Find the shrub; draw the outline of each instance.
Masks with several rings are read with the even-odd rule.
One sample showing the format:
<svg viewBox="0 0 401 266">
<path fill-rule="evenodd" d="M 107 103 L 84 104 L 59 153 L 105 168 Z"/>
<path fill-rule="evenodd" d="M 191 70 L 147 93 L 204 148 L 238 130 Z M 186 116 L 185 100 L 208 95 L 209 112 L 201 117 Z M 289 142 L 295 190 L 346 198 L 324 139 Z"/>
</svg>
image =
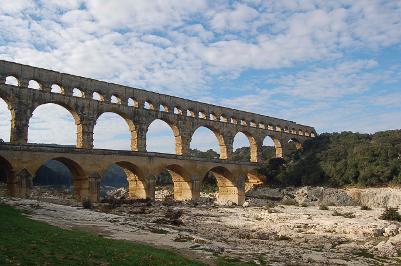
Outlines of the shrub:
<svg viewBox="0 0 401 266">
<path fill-rule="evenodd" d="M 287 206 L 292 205 L 298 205 L 297 201 L 295 199 L 287 198 L 283 200 L 282 203 L 284 205 L 289 205 Z"/>
<path fill-rule="evenodd" d="M 319 209 L 322 210 L 329 210 L 328 206 L 323 204 L 321 204 L 320 206 L 319 204 Z"/>
<path fill-rule="evenodd" d="M 351 212 L 347 212 L 343 213 L 339 212 L 336 210 L 334 210 L 332 214 L 332 216 L 341 216 L 345 218 L 355 218 L 355 215 Z"/>
<path fill-rule="evenodd" d="M 393 208 L 389 207 L 390 208 L 386 208 L 379 218 L 383 220 L 396 221 L 401 222 L 401 216 L 398 212 L 398 210 L 397 208 Z"/>
<path fill-rule="evenodd" d="M 371 208 L 365 205 L 362 205 L 360 209 L 363 210 L 373 210 Z"/>
<path fill-rule="evenodd" d="M 83 208 L 86 209 L 92 209 L 93 207 L 93 206 L 92 202 L 88 199 L 87 199 L 83 201 L 82 204 Z"/>
</svg>

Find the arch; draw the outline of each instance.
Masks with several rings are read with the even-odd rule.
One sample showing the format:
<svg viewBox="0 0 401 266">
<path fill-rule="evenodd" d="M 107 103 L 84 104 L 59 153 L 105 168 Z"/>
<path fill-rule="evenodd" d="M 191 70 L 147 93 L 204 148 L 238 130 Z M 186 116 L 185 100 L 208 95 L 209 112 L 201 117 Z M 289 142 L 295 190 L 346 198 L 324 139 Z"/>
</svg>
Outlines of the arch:
<svg viewBox="0 0 401 266">
<path fill-rule="evenodd" d="M 119 104 L 123 103 L 122 102 L 121 98 L 117 97 L 119 96 L 113 95 L 112 94 L 110 101 L 112 103 Z"/>
<path fill-rule="evenodd" d="M 257 127 L 257 123 L 256 122 L 252 120 L 252 122 L 251 120 L 249 124 L 250 126 L 251 127 L 257 128 L 255 127 Z"/>
<path fill-rule="evenodd" d="M 60 85 L 56 84 L 52 84 L 51 88 L 51 92 L 54 93 L 64 94 L 64 90 Z"/>
<path fill-rule="evenodd" d="M 247 122 L 243 119 L 240 120 L 240 125 L 245 126 L 247 126 Z"/>
<path fill-rule="evenodd" d="M 238 119 L 234 117 L 231 117 L 230 122 L 231 123 L 236 125 L 237 123 L 238 125 Z"/>
<path fill-rule="evenodd" d="M 94 147 L 99 148 L 117 150 L 131 150 L 136 151 L 138 150 L 137 141 L 137 137 L 138 137 L 135 125 L 134 125 L 133 121 L 121 114 L 114 112 L 103 112 L 98 115 L 95 126 L 93 131 L 94 143 Z"/>
<path fill-rule="evenodd" d="M 147 129 L 146 138 L 146 151 L 169 153 L 179 155 L 183 155 L 183 150 L 181 134 L 179 128 L 174 124 L 166 120 L 160 119 L 154 119 L 149 125 Z M 168 141 L 174 138 L 174 142 Z"/>
<path fill-rule="evenodd" d="M 223 135 L 217 130 L 207 126 L 200 126 L 196 128 L 191 137 L 191 141 L 190 145 L 191 149 L 196 148 L 202 150 L 200 151 L 205 151 L 205 144 L 209 146 L 209 150 L 214 150 L 215 152 L 218 150 L 220 151 L 220 155 L 219 158 L 222 159 L 226 159 L 228 158 L 227 149 L 224 139 Z M 215 147 L 216 148 L 210 148 L 210 144 L 215 144 L 211 140 L 215 139 L 213 137 L 211 138 L 207 136 L 209 134 L 210 137 L 210 132 L 212 132 L 217 140 L 216 144 L 220 147 L 219 148 Z M 197 134 L 202 134 L 203 136 L 198 139 Z"/>
<path fill-rule="evenodd" d="M 235 153 L 238 148 L 243 147 L 244 147 L 245 141 L 248 141 L 249 145 L 249 155 L 247 160 L 253 162 L 257 162 L 258 160 L 258 147 L 255 138 L 248 132 L 244 131 L 240 131 L 234 136 L 233 147 L 233 152 Z M 233 154 L 233 160 L 241 160 L 241 154 Z M 236 143 L 236 139 L 237 140 L 237 142 L 239 139 L 240 143 L 238 147 L 238 142 Z M 239 155 L 237 156 L 234 155 Z"/>
<path fill-rule="evenodd" d="M 28 84 L 28 88 L 37 90 L 41 90 L 42 88 L 42 86 L 38 81 L 34 80 L 30 80 Z"/>
<path fill-rule="evenodd" d="M 103 95 L 98 92 L 94 91 L 96 92 L 93 92 L 92 97 L 93 100 L 102 101 L 102 103 L 105 99 Z"/>
<path fill-rule="evenodd" d="M 32 113 L 29 123 L 28 134 L 28 143 L 41 143 L 67 145 L 76 145 L 77 141 L 76 134 L 79 130 L 80 118 L 76 112 L 72 108 L 65 104 L 56 102 L 51 102 L 43 104 L 37 106 Z M 46 130 L 51 133 L 45 135 L 43 130 Z M 63 134 L 60 134 L 60 129 L 63 129 Z"/>
<path fill-rule="evenodd" d="M 198 114 L 198 118 L 202 119 L 206 119 L 207 117 L 205 112 L 201 111 L 199 111 Z"/>
<path fill-rule="evenodd" d="M 128 106 L 131 106 L 136 108 L 140 107 L 139 106 L 138 100 L 137 102 L 134 98 L 130 97 L 129 99 L 128 97 Z"/>
<path fill-rule="evenodd" d="M 193 110 L 189 109 L 187 109 L 186 114 L 187 116 L 191 117 L 195 117 L 195 112 Z"/>
<path fill-rule="evenodd" d="M 234 203 L 238 205 L 243 205 L 245 198 L 244 191 L 237 186 L 238 182 L 237 183 L 232 173 L 226 168 L 222 166 L 219 166 L 211 168 L 207 173 L 211 172 L 216 179 L 217 183 L 218 190 L 217 197 L 217 203 L 222 204 Z M 205 178 L 201 181 L 203 182 Z"/>
<path fill-rule="evenodd" d="M 0 183 L 9 183 L 14 176 L 14 172 L 13 168 L 11 164 L 8 160 L 1 156 L 0 157 Z"/>
<path fill-rule="evenodd" d="M 189 174 L 182 166 L 176 164 L 172 164 L 164 167 L 165 170 L 170 174 L 173 184 L 173 192 L 174 200 L 182 201 L 195 199 L 199 198 L 199 191 L 193 191 L 193 188 L 191 180 Z"/>
<path fill-rule="evenodd" d="M 166 104 L 160 104 L 159 109 L 159 111 L 164 112 L 169 112 L 169 108 L 168 107 Z"/>
<path fill-rule="evenodd" d="M 222 114 L 222 116 L 221 114 L 219 119 L 221 123 L 222 122 L 227 123 L 228 121 L 228 120 L 227 116 L 226 116 Z"/>
<path fill-rule="evenodd" d="M 181 108 L 179 107 L 174 107 L 174 114 L 181 115 L 183 115 L 183 112 Z"/>
<path fill-rule="evenodd" d="M 73 92 L 72 96 L 77 97 L 85 98 L 85 93 L 81 90 L 77 88 L 73 88 Z"/>
<path fill-rule="evenodd" d="M 215 113 L 210 113 L 209 118 L 209 120 L 216 121 L 217 121 L 217 117 Z"/>
<path fill-rule="evenodd" d="M 301 129 L 298 130 L 298 135 L 303 136 L 304 134 L 303 130 Z"/>
<path fill-rule="evenodd" d="M 296 138 L 292 138 L 287 142 L 290 144 L 294 144 L 297 151 L 298 150 L 302 148 L 302 143 Z"/>
<path fill-rule="evenodd" d="M 146 178 L 142 170 L 137 165 L 130 162 L 124 161 L 118 161 L 113 163 L 122 168 L 126 176 L 128 183 L 128 197 L 134 199 L 154 199 L 154 184 L 152 184 L 152 181 Z"/>
<path fill-rule="evenodd" d="M 266 125 L 265 124 L 260 122 L 259 124 L 258 122 L 258 128 L 265 129 L 266 129 Z"/>
<path fill-rule="evenodd" d="M 245 186 L 245 190 L 246 192 L 252 189 L 257 186 L 264 184 L 266 181 L 266 177 L 259 173 L 258 169 L 253 169 L 249 171 L 248 170 Z"/>
<path fill-rule="evenodd" d="M 144 102 L 144 109 L 151 110 L 155 110 L 155 107 L 154 103 L 148 100 Z"/>
<path fill-rule="evenodd" d="M 9 105 L 4 99 L 0 97 L 0 137 L 3 141 L 8 142 L 10 141 L 11 123 L 12 115 L 9 109 Z"/>
<path fill-rule="evenodd" d="M 80 201 L 88 197 L 89 193 L 88 186 L 88 179 L 85 175 L 85 173 L 81 166 L 75 161 L 69 158 L 65 157 L 55 157 L 46 161 L 38 167 L 35 172 L 35 176 L 33 179 L 34 182 L 37 177 L 38 173 L 43 169 L 43 166 L 51 164 L 52 160 L 62 164 L 68 169 L 69 173 L 66 173 L 71 176 L 71 180 L 73 195 L 75 199 Z M 55 172 L 58 176 L 62 175 L 58 171 L 62 170 L 62 168 L 56 166 L 58 168 L 53 168 L 51 174 Z"/>
<path fill-rule="evenodd" d="M 263 140 L 263 144 L 262 155 L 263 156 L 265 160 L 271 159 L 273 157 L 278 158 L 282 158 L 283 156 L 283 151 L 282 146 L 280 140 L 270 135 L 266 135 Z M 267 147 L 274 147 L 274 151 L 270 151 Z"/>
<path fill-rule="evenodd" d="M 15 76 L 7 76 L 5 80 L 5 84 L 15 86 L 19 86 L 20 84 L 20 83 L 19 79 Z"/>
</svg>

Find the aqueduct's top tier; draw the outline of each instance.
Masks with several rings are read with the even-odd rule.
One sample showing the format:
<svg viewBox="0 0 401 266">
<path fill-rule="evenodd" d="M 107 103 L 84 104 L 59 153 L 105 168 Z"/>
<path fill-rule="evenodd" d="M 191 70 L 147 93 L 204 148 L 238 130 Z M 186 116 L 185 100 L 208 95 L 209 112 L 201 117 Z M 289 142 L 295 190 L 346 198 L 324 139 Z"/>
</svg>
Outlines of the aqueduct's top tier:
<svg viewBox="0 0 401 266">
<path fill-rule="evenodd" d="M 209 128 L 215 133 L 220 145 L 220 153 L 221 159 L 229 159 L 232 151 L 233 139 L 236 133 L 243 132 L 249 139 L 251 146 L 251 160 L 256 163 L 264 137 L 270 136 L 276 145 L 277 155 L 280 156 L 283 147 L 290 139 L 302 143 L 305 139 L 315 137 L 316 133 L 313 127 L 299 124 L 291 121 L 190 100 L 168 95 L 72 75 L 16 63 L 0 60 L 0 96 L 7 102 L 12 113 L 12 125 L 10 141 L 14 143 L 27 143 L 29 119 L 37 106 L 47 103 L 57 103 L 68 109 L 74 116 L 77 126 L 77 148 L 93 148 L 93 128 L 96 123 L 96 119 L 104 112 L 113 112 L 119 114 L 128 122 L 132 135 L 132 151 L 146 151 L 146 132 L 149 125 L 155 119 L 162 119 L 171 126 L 175 135 L 177 155 L 186 155 L 189 150 L 189 144 L 193 133 L 198 127 L 203 126 Z M 11 76 L 17 80 L 17 86 L 5 85 L 6 79 Z M 32 82 L 37 82 L 37 90 L 30 89 Z M 55 85 L 59 90 L 54 90 Z"/>
</svg>

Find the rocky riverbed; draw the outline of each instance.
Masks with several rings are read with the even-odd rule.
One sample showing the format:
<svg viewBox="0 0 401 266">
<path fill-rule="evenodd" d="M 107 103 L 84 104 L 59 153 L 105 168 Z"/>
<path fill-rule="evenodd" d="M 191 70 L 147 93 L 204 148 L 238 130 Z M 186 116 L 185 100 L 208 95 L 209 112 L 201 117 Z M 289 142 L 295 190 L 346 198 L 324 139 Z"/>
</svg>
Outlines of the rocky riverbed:
<svg viewBox="0 0 401 266">
<path fill-rule="evenodd" d="M 262 188 L 248 192 L 247 202 L 244 206 L 218 206 L 213 204 L 213 196 L 208 195 L 208 199 L 200 203 L 176 203 L 168 200 L 153 202 L 135 201 L 123 205 L 118 202 L 96 204 L 92 210 L 82 208 L 79 202 L 59 201 L 65 205 L 57 204 L 57 197 L 44 197 L 40 200 L 30 199 L 0 198 L 2 202 L 12 205 L 23 210 L 32 218 L 65 228 L 77 228 L 94 232 L 112 238 L 142 242 L 175 250 L 188 256 L 212 264 L 217 257 L 228 257 L 264 265 L 400 265 L 401 237 L 401 223 L 379 219 L 386 205 L 397 207 L 401 202 L 396 200 L 401 190 L 388 188 L 357 190 L 340 190 L 307 187 L 283 190 Z M 371 206 L 372 210 L 362 210 L 360 205 Z"/>
</svg>

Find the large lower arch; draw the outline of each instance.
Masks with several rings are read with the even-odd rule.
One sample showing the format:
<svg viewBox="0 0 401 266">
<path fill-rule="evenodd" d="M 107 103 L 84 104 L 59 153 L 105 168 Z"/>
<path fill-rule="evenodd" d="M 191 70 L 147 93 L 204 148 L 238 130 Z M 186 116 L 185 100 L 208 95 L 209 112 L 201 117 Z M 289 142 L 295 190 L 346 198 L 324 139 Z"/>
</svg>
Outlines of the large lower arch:
<svg viewBox="0 0 401 266">
<path fill-rule="evenodd" d="M 0 139 L 1 139 L 6 142 L 10 142 L 11 122 L 12 115 L 9 109 L 9 105 L 4 99 L 0 97 Z"/>
<path fill-rule="evenodd" d="M 217 130 L 213 128 L 204 126 L 199 126 L 201 127 L 196 128 L 191 137 L 191 141 L 190 146 L 192 148 L 196 148 L 200 147 L 201 151 L 202 149 L 202 145 L 208 144 L 210 148 L 210 144 L 214 145 L 213 140 L 211 143 L 209 135 L 207 137 L 208 132 L 212 132 L 217 140 L 217 145 L 220 152 L 219 157 L 221 159 L 228 159 L 228 155 L 227 148 L 223 135 Z M 200 140 L 202 141 L 198 141 L 193 137 L 196 136 L 197 132 L 201 132 L 202 137 L 201 135 Z M 193 146 L 194 142 L 199 142 L 194 144 Z M 212 147 L 210 150 L 214 150 Z"/>
<path fill-rule="evenodd" d="M 74 110 L 65 104 L 52 102 L 39 105 L 33 110 L 29 123 L 28 134 L 28 143 L 60 144 L 58 145 L 74 145 L 78 142 L 76 135 L 79 135 L 79 126 L 81 123 L 80 118 Z M 60 134 L 60 130 L 62 130 L 62 134 Z M 48 131 L 48 135 L 44 133 Z"/>
<path fill-rule="evenodd" d="M 244 189 L 238 186 L 239 182 L 230 171 L 226 168 L 222 166 L 218 166 L 213 168 L 208 171 L 212 173 L 216 179 L 218 188 L 217 201 L 220 204 L 226 204 L 233 203 L 238 205 L 242 205 L 245 201 L 245 196 Z"/>
<path fill-rule="evenodd" d="M 149 125 L 147 130 L 146 139 L 146 151 L 169 153 L 179 155 L 183 155 L 183 150 L 181 134 L 179 129 L 174 123 L 164 120 L 158 119 L 154 119 Z M 174 145 L 168 140 L 174 138 Z"/>
<path fill-rule="evenodd" d="M 116 150 L 129 150 L 138 151 L 138 137 L 135 125 L 130 119 L 120 114 L 113 112 L 104 112 L 99 114 L 96 121 L 93 132 L 94 140 L 94 148 L 104 148 Z"/>
<path fill-rule="evenodd" d="M 56 161 L 64 165 L 70 171 L 73 191 L 73 195 L 76 200 L 81 201 L 89 198 L 89 181 L 87 176 L 85 176 L 85 173 L 82 167 L 78 163 L 71 159 L 64 157 L 56 157 L 48 160 L 38 167 L 35 172 L 35 177 L 41 167 L 45 165 L 50 161 Z"/>
<path fill-rule="evenodd" d="M 171 164 L 163 167 L 163 170 L 167 170 L 171 177 L 173 184 L 173 192 L 174 200 L 180 201 L 191 200 L 195 200 L 199 198 L 199 189 L 194 188 L 192 180 L 191 180 L 189 172 L 179 165 L 175 164 Z"/>
<path fill-rule="evenodd" d="M 126 175 L 128 183 L 128 197 L 132 199 L 154 199 L 155 195 L 154 184 L 154 180 L 146 177 L 141 169 L 136 165 L 130 162 L 124 161 L 119 161 L 114 163 L 122 168 Z"/>
<path fill-rule="evenodd" d="M 233 152 L 234 152 L 236 141 L 237 139 L 242 137 L 242 139 L 246 138 L 248 140 L 249 144 L 249 160 L 252 162 L 258 162 L 258 146 L 254 137 L 248 132 L 244 131 L 241 131 L 237 133 L 234 138 L 233 148 Z"/>
<path fill-rule="evenodd" d="M 14 182 L 14 177 L 15 177 L 13 168 L 9 161 L 1 156 L 0 157 L 0 182 L 3 187 L 4 185 L 4 189 L 7 190 L 7 194 L 13 195 L 17 194 L 12 190 L 15 190 L 14 186 L 12 186 L 13 180 Z M 6 183 L 7 187 L 6 189 L 5 185 Z"/>
</svg>

